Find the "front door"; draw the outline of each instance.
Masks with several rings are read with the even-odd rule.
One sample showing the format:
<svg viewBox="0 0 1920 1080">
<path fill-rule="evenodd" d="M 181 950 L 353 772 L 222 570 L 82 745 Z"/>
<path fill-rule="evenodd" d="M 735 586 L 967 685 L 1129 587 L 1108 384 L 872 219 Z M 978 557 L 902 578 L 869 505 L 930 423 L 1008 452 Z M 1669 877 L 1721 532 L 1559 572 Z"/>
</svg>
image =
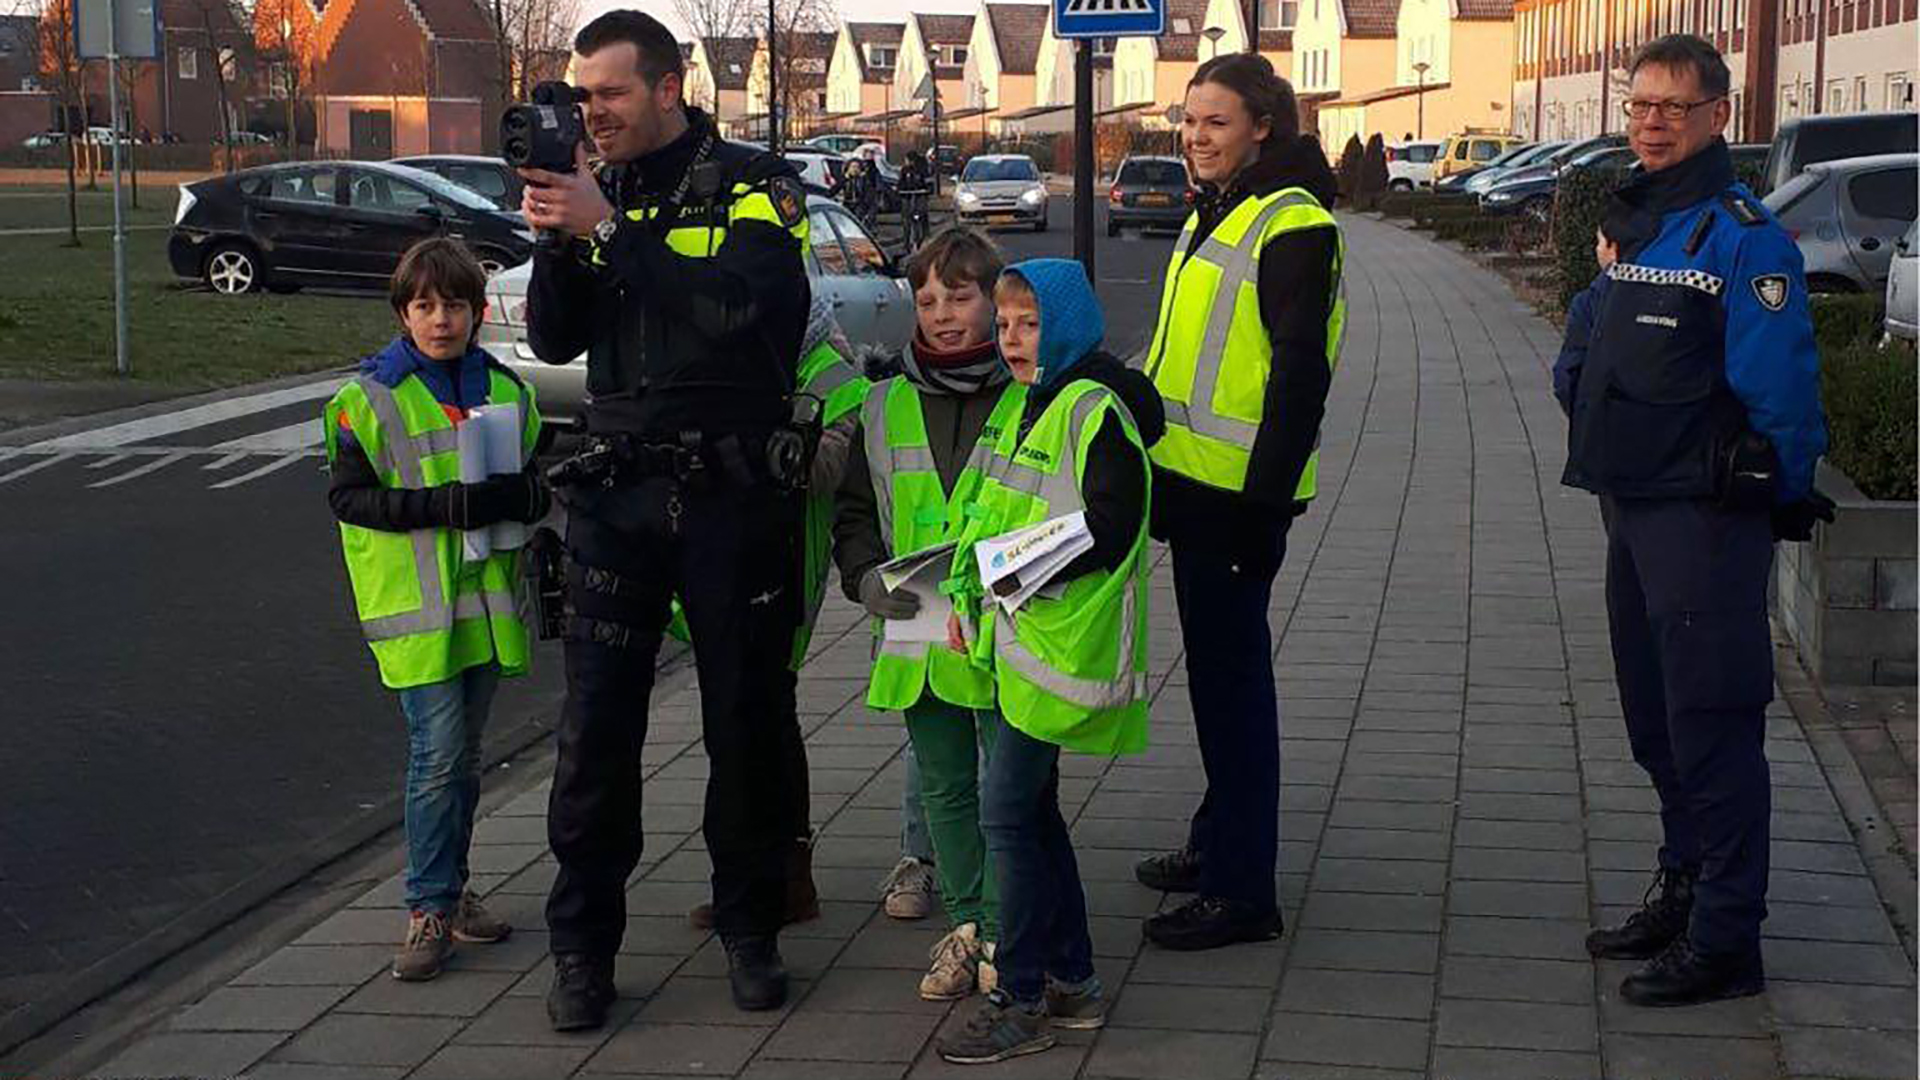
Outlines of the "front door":
<svg viewBox="0 0 1920 1080">
<path fill-rule="evenodd" d="M 350 112 L 350 152 L 355 159 L 384 161 L 393 157 L 393 127 L 391 111 L 382 109 L 355 109 Z"/>
</svg>

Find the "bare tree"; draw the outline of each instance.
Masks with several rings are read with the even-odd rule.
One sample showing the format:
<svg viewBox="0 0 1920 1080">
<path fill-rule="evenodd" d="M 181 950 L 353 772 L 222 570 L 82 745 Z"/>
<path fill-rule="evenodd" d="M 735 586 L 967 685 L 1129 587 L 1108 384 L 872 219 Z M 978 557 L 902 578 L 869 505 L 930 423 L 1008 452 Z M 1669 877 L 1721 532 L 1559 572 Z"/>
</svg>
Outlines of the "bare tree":
<svg viewBox="0 0 1920 1080">
<path fill-rule="evenodd" d="M 74 37 L 71 0 L 46 0 L 40 11 L 37 36 L 40 82 L 51 90 L 61 114 L 61 127 L 67 135 L 67 184 L 69 219 L 68 246 L 77 247 L 81 244 L 77 223 L 77 194 L 76 155 L 81 152 L 86 129 L 85 116 L 85 63 L 80 57 Z"/>
<path fill-rule="evenodd" d="M 215 29 L 214 15 L 217 11 L 227 19 L 233 18 L 233 10 L 226 0 L 191 0 L 199 16 L 205 35 L 217 92 L 220 141 L 224 149 L 224 171 L 231 172 L 234 168 L 232 114 L 229 85 L 236 73 L 231 69 L 230 48 L 222 46 L 222 33 Z"/>
<path fill-rule="evenodd" d="M 697 40 L 754 36 L 765 28 L 765 3 L 754 0 L 673 0 L 672 6 L 675 13 Z"/>
<path fill-rule="evenodd" d="M 316 77 L 317 21 L 305 0 L 257 0 L 254 11 L 255 46 L 261 60 L 267 64 L 269 91 L 284 101 L 288 154 L 291 159 L 298 156 L 298 117 L 300 104 L 311 98 Z"/>
<path fill-rule="evenodd" d="M 830 57 L 830 46 L 825 50 L 808 46 L 820 35 L 833 33 L 839 22 L 834 0 L 773 0 L 772 16 L 775 32 L 774 72 L 777 76 L 777 93 L 780 103 L 779 114 L 786 119 L 784 130 L 790 136 L 796 121 L 805 118 L 809 121 L 819 113 L 819 102 Z M 767 15 L 764 5 L 759 12 L 763 31 Z"/>
<path fill-rule="evenodd" d="M 563 77 L 571 49 L 572 36 L 580 14 L 580 0 L 492 0 L 491 6 L 498 40 L 499 84 L 507 100 L 525 101 L 535 83 Z"/>
</svg>

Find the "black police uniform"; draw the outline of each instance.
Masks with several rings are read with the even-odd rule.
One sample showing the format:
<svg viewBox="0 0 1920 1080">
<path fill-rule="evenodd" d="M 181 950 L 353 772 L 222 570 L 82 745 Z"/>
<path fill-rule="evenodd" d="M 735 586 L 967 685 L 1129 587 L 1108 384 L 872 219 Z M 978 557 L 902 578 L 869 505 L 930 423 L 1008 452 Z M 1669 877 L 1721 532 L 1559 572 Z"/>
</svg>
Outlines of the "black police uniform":
<svg viewBox="0 0 1920 1080">
<path fill-rule="evenodd" d="M 710 772 L 703 825 L 712 861 L 716 926 L 724 936 L 772 935 L 782 922 L 785 850 L 792 836 L 789 784 L 777 747 L 797 742 L 788 659 L 801 611 L 797 551 L 801 504 L 770 464 L 768 444 L 787 422 L 811 294 L 804 263 L 805 199 L 791 167 L 775 156 L 720 140 L 710 118 L 690 107 L 686 135 L 643 159 L 603 170 L 599 181 L 623 219 L 610 239 L 535 257 L 527 316 L 532 348 L 547 363 L 565 363 L 587 352 L 589 453 L 562 492 L 570 512 L 566 698 L 549 813 L 549 837 L 560 868 L 546 908 L 554 953 L 612 958 L 625 930 L 625 889 L 643 849 L 640 765 L 657 654 L 673 595 L 681 599 L 694 643 Z"/>
<path fill-rule="evenodd" d="M 1671 914 L 1589 939 L 1596 955 L 1647 956 L 1676 939 L 1720 973 L 1710 983 L 1664 983 L 1693 1000 L 1757 990 L 1768 866 L 1770 781 L 1764 750 L 1765 712 L 1773 688 L 1766 592 L 1778 520 L 1811 496 L 1812 470 L 1826 442 L 1817 392 L 1817 364 L 1799 252 L 1777 222 L 1735 179 L 1725 144 L 1717 140 L 1693 158 L 1660 172 L 1636 174 L 1610 205 L 1606 227 L 1620 257 L 1592 290 L 1593 332 L 1585 359 L 1558 372 L 1571 391 L 1570 442 L 1564 482 L 1598 493 L 1607 530 L 1606 593 L 1617 682 L 1631 748 L 1660 795 L 1664 836 L 1659 856 L 1666 892 Z M 1629 979 L 1622 992 L 1641 1001 L 1649 984 Z"/>
</svg>

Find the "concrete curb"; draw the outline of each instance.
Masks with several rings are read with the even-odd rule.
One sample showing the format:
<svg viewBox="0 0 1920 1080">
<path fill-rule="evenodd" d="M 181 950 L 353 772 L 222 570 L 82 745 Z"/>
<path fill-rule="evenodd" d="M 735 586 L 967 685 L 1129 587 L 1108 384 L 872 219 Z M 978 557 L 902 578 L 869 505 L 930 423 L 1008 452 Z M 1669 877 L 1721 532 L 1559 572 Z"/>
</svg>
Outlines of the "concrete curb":
<svg viewBox="0 0 1920 1080">
<path fill-rule="evenodd" d="M 1916 957 L 1916 929 L 1920 927 L 1920 899 L 1916 898 L 1914 875 L 1899 850 L 1899 838 L 1868 783 L 1813 680 L 1808 676 L 1793 646 L 1776 639 L 1776 679 L 1833 792 L 1883 904 L 1910 960 Z"/>
</svg>

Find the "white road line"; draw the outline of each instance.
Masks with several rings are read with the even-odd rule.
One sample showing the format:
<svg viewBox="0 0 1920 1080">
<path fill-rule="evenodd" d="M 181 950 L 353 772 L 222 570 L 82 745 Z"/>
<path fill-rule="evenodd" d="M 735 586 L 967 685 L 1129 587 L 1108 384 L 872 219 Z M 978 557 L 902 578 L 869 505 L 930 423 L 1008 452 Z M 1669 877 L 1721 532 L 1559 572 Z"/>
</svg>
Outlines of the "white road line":
<svg viewBox="0 0 1920 1080">
<path fill-rule="evenodd" d="M 226 468 L 250 455 L 244 451 L 227 454 L 203 466 L 204 471 L 218 471 Z"/>
<path fill-rule="evenodd" d="M 229 451 L 256 453 L 275 453 L 319 446 L 323 440 L 321 422 L 316 418 L 216 444 L 211 449 L 216 452 Z"/>
<path fill-rule="evenodd" d="M 84 467 L 90 470 L 102 469 L 125 460 L 132 455 L 124 452 L 109 455 L 89 463 Z"/>
<path fill-rule="evenodd" d="M 28 448 L 39 450 L 114 449 L 278 408 L 331 396 L 339 388 L 337 379 L 324 379 L 314 383 L 223 400 L 43 441 Z"/>
<path fill-rule="evenodd" d="M 180 460 L 188 456 L 186 452 L 177 452 L 158 458 L 125 473 L 87 485 L 91 488 L 103 488 L 113 486 L 148 474 Z"/>
<path fill-rule="evenodd" d="M 290 454 L 272 461 L 256 469 L 210 486 L 210 490 L 220 490 L 240 485 L 287 467 L 297 462 L 307 459 L 307 455 Z"/>
<path fill-rule="evenodd" d="M 13 471 L 4 475 L 0 475 L 0 485 L 44 469 L 73 457 L 73 452 L 64 452 L 51 455 L 36 463 Z"/>
</svg>

